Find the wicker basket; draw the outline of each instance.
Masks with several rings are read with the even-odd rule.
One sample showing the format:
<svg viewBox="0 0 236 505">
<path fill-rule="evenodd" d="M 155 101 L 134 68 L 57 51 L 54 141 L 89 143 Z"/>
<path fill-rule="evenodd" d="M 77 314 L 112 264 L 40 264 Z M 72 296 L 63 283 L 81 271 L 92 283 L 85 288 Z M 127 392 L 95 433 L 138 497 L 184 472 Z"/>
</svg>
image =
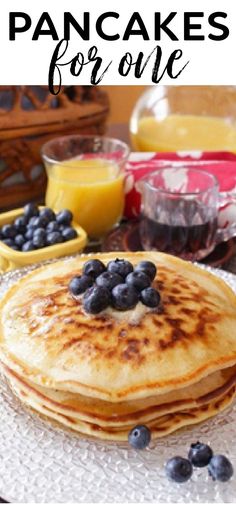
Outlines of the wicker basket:
<svg viewBox="0 0 236 505">
<path fill-rule="evenodd" d="M 45 86 L 1 86 L 0 91 L 0 210 L 8 209 L 19 206 L 28 201 L 42 201 L 44 196 L 46 184 L 46 176 L 40 155 L 41 146 L 47 141 L 54 137 L 66 134 L 103 134 L 105 130 L 105 124 L 109 110 L 108 100 L 106 94 L 98 88 L 86 86 L 65 87 L 57 97 L 51 95 Z"/>
</svg>

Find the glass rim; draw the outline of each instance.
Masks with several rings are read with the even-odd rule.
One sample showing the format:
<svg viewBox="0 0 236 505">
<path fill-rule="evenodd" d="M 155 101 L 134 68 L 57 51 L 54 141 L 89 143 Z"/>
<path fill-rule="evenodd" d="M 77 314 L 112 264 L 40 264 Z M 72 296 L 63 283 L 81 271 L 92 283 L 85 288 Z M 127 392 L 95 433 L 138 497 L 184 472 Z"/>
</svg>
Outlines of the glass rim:
<svg viewBox="0 0 236 505">
<path fill-rule="evenodd" d="M 151 190 L 168 195 L 180 195 L 181 197 L 186 196 L 191 196 L 203 194 L 216 188 L 219 188 L 219 182 L 216 176 L 205 170 L 195 168 L 184 165 L 177 167 L 172 166 L 160 168 L 160 169 L 150 173 L 150 174 L 144 176 L 140 181 L 145 183 Z M 212 181 L 212 185 L 202 190 L 189 192 L 178 192 L 164 189 L 156 187 L 152 184 L 146 180 L 149 176 L 151 177 L 156 175 L 160 175 L 161 172 L 172 170 L 177 170 L 183 169 L 189 170 L 193 172 L 197 172 L 198 174 L 202 174 L 207 177 Z"/>
<path fill-rule="evenodd" d="M 121 140 L 114 137 L 109 137 L 100 135 L 78 134 L 73 134 L 71 135 L 66 135 L 54 138 L 43 144 L 41 148 L 41 155 L 43 160 L 52 164 L 56 164 L 66 166 L 72 166 L 65 164 L 69 159 L 62 160 L 58 160 L 55 158 L 51 157 L 45 153 L 45 149 L 49 147 L 53 144 L 57 142 L 63 142 L 70 139 L 84 139 L 90 140 L 95 139 L 103 141 L 101 142 L 107 141 L 111 143 L 114 143 L 122 149 L 122 157 L 117 161 L 117 165 L 118 164 L 127 160 L 130 154 L 130 148 L 127 143 Z M 119 149 L 117 149 L 112 152 L 115 153 L 119 151 Z"/>
</svg>

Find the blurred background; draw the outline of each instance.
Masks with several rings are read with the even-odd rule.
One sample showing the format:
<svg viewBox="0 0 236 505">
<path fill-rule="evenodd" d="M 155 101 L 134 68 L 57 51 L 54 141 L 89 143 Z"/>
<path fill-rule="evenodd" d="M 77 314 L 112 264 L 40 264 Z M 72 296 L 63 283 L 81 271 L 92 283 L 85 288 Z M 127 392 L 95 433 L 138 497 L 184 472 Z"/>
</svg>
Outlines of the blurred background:
<svg viewBox="0 0 236 505">
<path fill-rule="evenodd" d="M 128 121 L 130 117 L 135 104 L 137 100 L 148 87 L 146 86 L 102 86 L 101 88 L 107 92 L 109 98 L 110 104 L 110 114 L 109 123 L 122 123 Z"/>
<path fill-rule="evenodd" d="M 160 85 L 151 87 L 139 86 L 72 86 L 64 87 L 58 96 L 50 95 L 47 86 L 0 86 L 0 210 L 17 207 L 30 200 L 41 201 L 44 196 L 47 179 L 41 156 L 42 146 L 51 139 L 72 134 L 106 135 L 123 141 L 130 145 L 132 151 L 163 153 L 175 153 L 195 150 L 208 152 L 225 151 L 236 153 L 236 86 L 165 86 Z"/>
<path fill-rule="evenodd" d="M 112 250 L 110 239 L 114 236 L 114 244 L 134 250 L 140 249 L 139 223 L 134 223 L 141 217 L 145 195 L 145 186 L 140 186 L 139 181 L 161 167 L 169 165 L 183 168 L 184 162 L 209 171 L 218 179 L 221 192 L 236 192 L 236 86 L 158 86 L 64 86 L 58 96 L 51 95 L 47 86 L 0 86 L 0 212 L 17 209 L 21 219 L 22 206 L 29 202 L 45 205 L 57 212 L 67 208 L 71 211 L 76 222 L 87 232 L 90 242 L 94 240 L 100 243 L 108 232 L 108 246 L 105 241 L 105 250 Z M 223 216 L 221 226 L 236 220 L 236 204 L 227 206 L 232 215 Z M 6 213 L 1 224 L 12 227 L 13 220 L 19 218 Z M 132 231 L 132 245 L 128 245 L 126 231 Z M 12 268 L 12 264 L 5 264 L 2 269 Z M 123 229 L 124 220 L 128 221 L 127 228 Z M 14 250 L 18 251 L 18 245 L 14 243 Z M 154 224 L 150 235 L 154 236 Z M 4 231 L 3 238 L 9 239 Z"/>
</svg>

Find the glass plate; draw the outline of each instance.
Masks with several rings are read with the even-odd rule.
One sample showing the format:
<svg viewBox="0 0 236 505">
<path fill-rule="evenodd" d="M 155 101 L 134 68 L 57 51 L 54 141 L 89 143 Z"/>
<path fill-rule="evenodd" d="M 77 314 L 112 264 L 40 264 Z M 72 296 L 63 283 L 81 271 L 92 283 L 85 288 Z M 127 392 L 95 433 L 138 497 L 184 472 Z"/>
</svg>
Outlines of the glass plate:
<svg viewBox="0 0 236 505">
<path fill-rule="evenodd" d="M 164 503 L 173 502 L 178 503 L 201 502 L 233 502 L 236 495 L 236 477 L 226 483 L 215 483 L 209 476 L 206 468 L 194 470 L 192 480 L 184 484 L 176 484 L 167 480 L 164 470 L 164 465 L 167 459 L 175 455 L 186 456 L 191 443 L 198 440 L 209 443 L 215 452 L 227 455 L 231 460 L 236 470 L 236 406 L 223 412 L 214 418 L 193 428 L 180 431 L 151 444 L 150 448 L 139 452 L 135 451 L 126 444 L 99 442 L 66 431 L 21 405 L 2 377 L 0 381 L 0 495 L 7 500 L 17 502 L 58 502 L 62 503 L 71 502 L 154 502 L 158 501 Z M 13 283 L 33 268 L 29 267 L 5 274 L 1 277 L 0 296 Z M 223 279 L 236 291 L 236 276 L 224 271 L 206 268 Z"/>
</svg>

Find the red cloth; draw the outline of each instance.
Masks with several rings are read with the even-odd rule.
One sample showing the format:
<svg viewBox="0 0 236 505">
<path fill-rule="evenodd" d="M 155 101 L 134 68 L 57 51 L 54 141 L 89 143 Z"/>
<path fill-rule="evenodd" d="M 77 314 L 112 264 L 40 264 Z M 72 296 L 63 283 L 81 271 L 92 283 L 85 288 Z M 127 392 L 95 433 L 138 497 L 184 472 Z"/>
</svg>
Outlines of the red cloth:
<svg viewBox="0 0 236 505">
<path fill-rule="evenodd" d="M 188 165 L 192 163 L 195 168 L 201 169 L 209 172 L 216 176 L 219 182 L 220 192 L 229 192 L 236 195 L 236 155 L 229 152 L 207 152 L 194 151 L 190 152 L 166 153 L 132 153 L 126 167 L 126 195 L 124 216 L 129 219 L 139 216 L 140 210 L 141 197 L 137 183 L 140 179 L 150 172 L 157 170 L 166 166 L 168 161 L 171 163 L 175 161 L 182 162 Z M 235 222 L 236 220 L 236 212 L 235 213 Z M 236 211 L 236 205 L 234 205 Z"/>
</svg>

